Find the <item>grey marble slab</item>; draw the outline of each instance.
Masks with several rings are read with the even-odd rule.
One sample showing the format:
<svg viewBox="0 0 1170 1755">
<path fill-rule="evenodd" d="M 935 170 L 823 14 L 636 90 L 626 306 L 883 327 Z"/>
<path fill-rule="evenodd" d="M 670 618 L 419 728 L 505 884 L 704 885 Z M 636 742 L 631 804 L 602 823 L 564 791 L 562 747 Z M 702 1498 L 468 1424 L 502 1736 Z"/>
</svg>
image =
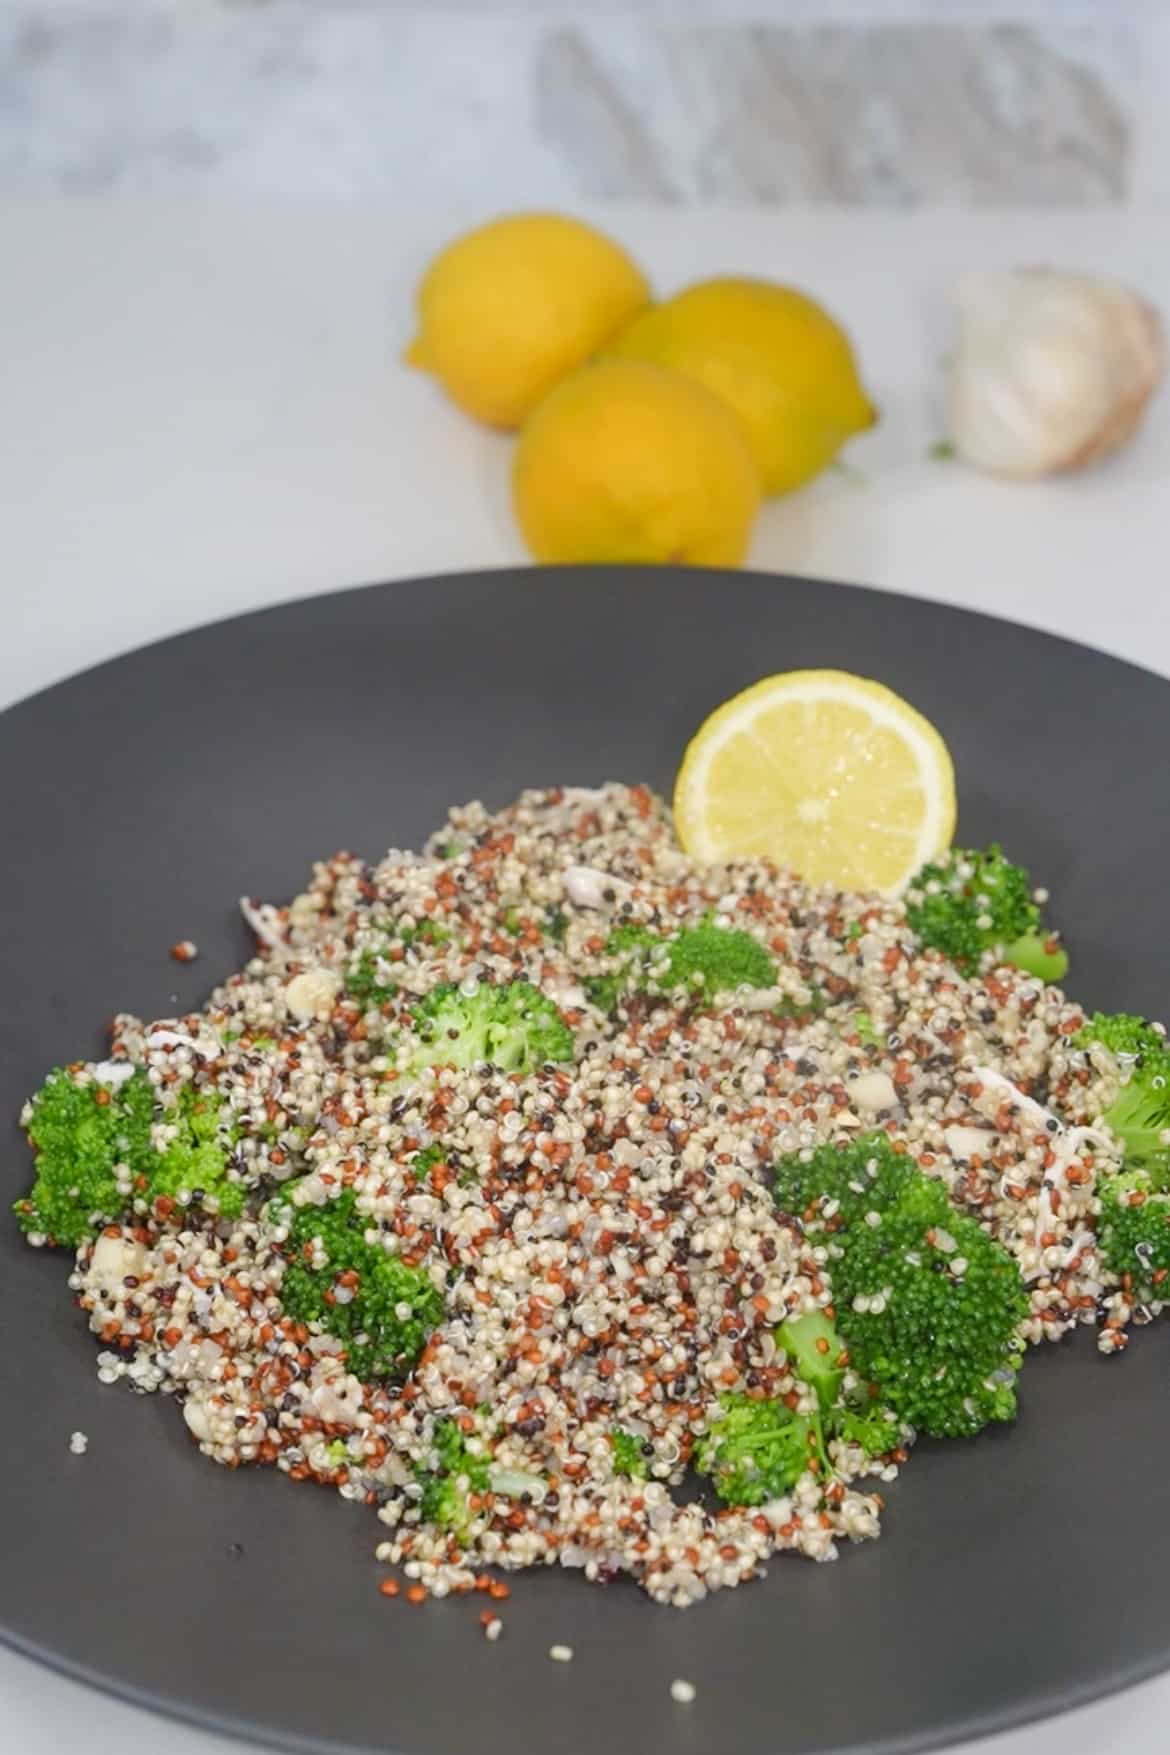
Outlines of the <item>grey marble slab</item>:
<svg viewBox="0 0 1170 1755">
<path fill-rule="evenodd" d="M 1108 205 L 1126 201 L 1150 108 L 1164 109 L 1150 80 L 1148 42 L 1164 42 L 1167 11 L 1100 0 L 1000 3 L 989 0 L 843 0 L 837 5 L 605 0 L 589 9 L 560 0 L 382 0 L 0 0 L 0 190 L 65 189 L 440 199 L 499 204 L 596 198 L 898 206 L 926 203 Z"/>
</svg>

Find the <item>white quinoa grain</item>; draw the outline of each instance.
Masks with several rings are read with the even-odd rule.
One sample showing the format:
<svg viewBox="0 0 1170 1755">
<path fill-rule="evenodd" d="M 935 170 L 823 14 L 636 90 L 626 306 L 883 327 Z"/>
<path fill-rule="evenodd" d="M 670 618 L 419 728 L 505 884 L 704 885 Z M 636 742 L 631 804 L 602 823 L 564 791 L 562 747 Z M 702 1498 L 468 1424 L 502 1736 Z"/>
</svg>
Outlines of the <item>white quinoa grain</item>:
<svg viewBox="0 0 1170 1755">
<path fill-rule="evenodd" d="M 673 1680 L 670 1686 L 671 1699 L 680 1704 L 690 1704 L 695 1700 L 697 1691 L 695 1685 L 687 1680 L 682 1678 Z"/>
</svg>

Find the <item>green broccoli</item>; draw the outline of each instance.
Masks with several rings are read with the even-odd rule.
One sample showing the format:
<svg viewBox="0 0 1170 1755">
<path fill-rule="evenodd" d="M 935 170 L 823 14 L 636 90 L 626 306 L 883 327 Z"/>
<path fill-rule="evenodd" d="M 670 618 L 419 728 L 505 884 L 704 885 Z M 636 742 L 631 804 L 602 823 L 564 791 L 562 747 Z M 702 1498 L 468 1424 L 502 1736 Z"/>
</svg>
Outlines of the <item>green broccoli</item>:
<svg viewBox="0 0 1170 1755">
<path fill-rule="evenodd" d="M 614 970 L 586 981 L 586 992 L 598 1009 L 612 1014 L 623 995 L 632 991 L 644 991 L 666 996 L 680 987 L 707 998 L 744 987 L 765 988 L 774 985 L 778 975 L 773 957 L 752 935 L 740 929 L 719 925 L 710 914 L 697 925 L 683 928 L 671 936 L 663 936 L 637 924 L 625 924 L 611 933 L 603 948 L 603 955 L 617 963 Z"/>
<path fill-rule="evenodd" d="M 1170 1272 L 1170 1046 L 1163 1034 L 1136 1016 L 1097 1014 L 1072 1039 L 1074 1047 L 1103 1049 L 1120 1081 L 1116 1096 L 1099 1118 L 1116 1137 L 1123 1151 L 1124 1169 L 1120 1175 L 1099 1177 L 1098 1190 L 1101 1206 L 1098 1228 L 1102 1258 L 1111 1272 L 1128 1277 L 1140 1299 L 1165 1296 L 1159 1289 Z"/>
<path fill-rule="evenodd" d="M 844 1403 L 835 1413 L 831 1428 L 831 1436 L 859 1447 L 871 1458 L 885 1457 L 899 1446 L 902 1438 L 901 1424 L 895 1415 L 876 1396 L 867 1402 L 856 1396 Z"/>
<path fill-rule="evenodd" d="M 528 982 L 516 981 L 504 984 L 481 983 L 468 990 L 464 985 L 444 984 L 431 990 L 410 1015 L 418 1038 L 407 1060 L 406 1071 L 416 1073 L 430 1066 L 469 1067 L 486 1063 L 506 1072 L 529 1072 L 542 1064 L 571 1060 L 575 1048 L 572 1033 L 562 1021 L 553 1001 Z"/>
<path fill-rule="evenodd" d="M 1096 1045 L 1105 1050 L 1120 1081 L 1116 1097 L 1100 1117 L 1121 1143 L 1127 1170 L 1146 1170 L 1157 1187 L 1170 1186 L 1170 1049 L 1165 1036 L 1138 1017 L 1122 1014 L 1112 1016 L 1097 1014 L 1072 1038 L 1073 1045 L 1084 1049 Z"/>
<path fill-rule="evenodd" d="M 322 1206 L 294 1206 L 285 1198 L 269 1207 L 270 1218 L 288 1230 L 281 1248 L 287 1262 L 278 1294 L 286 1314 L 295 1321 L 316 1325 L 344 1343 L 347 1368 L 363 1381 L 404 1375 L 415 1363 L 431 1330 L 443 1319 L 444 1300 L 422 1267 L 407 1265 L 364 1237 L 370 1222 L 357 1211 L 354 1195 L 346 1190 Z"/>
<path fill-rule="evenodd" d="M 1100 1215 L 1098 1221 L 1098 1236 L 1102 1259 L 1109 1270 L 1127 1281 L 1136 1297 L 1142 1301 L 1165 1300 L 1170 1293 L 1165 1283 L 1170 1275 L 1170 1193 L 1156 1185 L 1146 1171 L 1136 1170 L 1102 1178 L 1099 1183 Z"/>
<path fill-rule="evenodd" d="M 880 1047 L 881 1040 L 874 1027 L 871 1015 L 865 1011 L 857 1011 L 852 1016 L 853 1029 L 863 1047 L 874 1048 Z"/>
<path fill-rule="evenodd" d="M 397 983 L 384 974 L 389 962 L 383 951 L 367 947 L 352 958 L 345 972 L 343 985 L 347 995 L 360 1003 L 367 1009 L 379 1007 L 397 993 Z M 416 945 L 439 946 L 451 941 L 451 930 L 428 916 L 415 925 L 395 926 L 387 929 L 385 944 L 397 943 L 408 949 Z"/>
<path fill-rule="evenodd" d="M 699 1472 L 710 1476 L 715 1492 L 726 1503 L 750 1507 L 787 1494 L 806 1470 L 820 1467 L 822 1443 L 816 1418 L 795 1413 L 780 1400 L 757 1400 L 735 1393 L 719 1397 L 717 1408 L 695 1450 L 694 1465 Z"/>
<path fill-rule="evenodd" d="M 821 1309 L 786 1319 L 775 1331 L 776 1344 L 784 1348 L 793 1372 L 816 1392 L 824 1438 L 839 1439 L 858 1445 L 872 1457 L 882 1456 L 898 1446 L 901 1426 L 889 1407 L 883 1406 L 876 1386 L 854 1380 L 847 1391 L 844 1382 L 853 1362 L 836 1324 Z"/>
<path fill-rule="evenodd" d="M 34 1187 L 13 1207 L 20 1226 L 29 1234 L 42 1235 L 57 1245 L 74 1248 L 96 1229 L 162 1197 L 195 1204 L 232 1218 L 243 1211 L 244 1190 L 229 1178 L 227 1152 L 231 1136 L 222 1128 L 219 1096 L 184 1084 L 170 1108 L 160 1107 L 145 1071 L 138 1068 L 115 1086 L 89 1076 L 84 1083 L 64 1068 L 52 1071 L 29 1104 L 28 1133 L 36 1154 Z M 162 1151 L 155 1150 L 151 1126 L 158 1121 L 178 1130 Z"/>
<path fill-rule="evenodd" d="M 71 1070 L 59 1068 L 51 1071 L 29 1105 L 26 1129 L 35 1152 L 35 1179 L 28 1195 L 15 1203 L 16 1218 L 26 1234 L 45 1236 L 51 1243 L 74 1249 L 102 1223 L 114 1221 L 129 1210 L 133 1200 L 133 1176 L 156 1157 L 150 1136 L 155 1110 L 154 1093 L 144 1071 L 137 1069 L 117 1086 L 96 1081 L 79 1082 Z"/>
<path fill-rule="evenodd" d="M 648 929 L 637 924 L 627 924 L 614 929 L 605 942 L 602 953 L 606 958 L 616 960 L 618 966 L 611 972 L 586 979 L 584 985 L 588 998 L 601 1011 L 612 1015 L 624 994 L 640 983 L 639 979 L 651 953 L 663 941 Z"/>
<path fill-rule="evenodd" d="M 964 974 L 976 973 L 983 953 L 993 952 L 997 963 L 1009 963 L 1046 982 L 1060 982 L 1068 970 L 1068 958 L 1053 932 L 1043 925 L 1026 869 L 1007 860 L 998 844 L 993 843 L 984 851 L 952 849 L 937 862 L 923 866 L 911 883 L 906 904 L 906 921 L 923 945 L 939 950 Z"/>
<path fill-rule="evenodd" d="M 417 944 L 432 946 L 439 946 L 450 942 L 452 935 L 451 930 L 440 922 L 428 916 L 423 919 L 413 928 L 400 928 L 398 934 L 403 944 L 408 947 Z"/>
<path fill-rule="evenodd" d="M 436 1422 L 432 1439 L 433 1466 L 416 1466 L 415 1475 L 423 1490 L 419 1504 L 421 1519 L 449 1531 L 460 1540 L 466 1540 L 476 1514 L 470 1504 L 471 1495 L 488 1492 L 490 1485 L 489 1466 L 485 1457 L 469 1452 L 463 1433 L 455 1420 L 447 1418 Z"/>
<path fill-rule="evenodd" d="M 344 990 L 347 995 L 358 1002 L 367 1010 L 380 1007 L 383 1002 L 393 997 L 397 990 L 397 984 L 385 978 L 380 971 L 385 965 L 375 952 L 368 948 L 363 950 L 349 963 L 344 976 Z"/>
<path fill-rule="evenodd" d="M 647 1461 L 642 1449 L 642 1441 L 633 1434 L 615 1426 L 609 1434 L 613 1453 L 613 1469 L 615 1474 L 633 1479 L 644 1479 L 647 1474 Z"/>
<path fill-rule="evenodd" d="M 858 1445 L 871 1457 L 882 1457 L 898 1446 L 901 1434 L 898 1419 L 876 1399 L 870 1386 L 856 1382 L 845 1392 L 846 1374 L 852 1362 L 836 1326 L 822 1310 L 787 1319 L 775 1332 L 776 1344 L 785 1350 L 793 1374 L 816 1393 L 816 1409 L 797 1412 L 780 1400 L 759 1400 L 736 1394 L 719 1397 L 717 1413 L 696 1451 L 696 1468 L 711 1476 L 716 1493 L 729 1504 L 754 1505 L 788 1492 L 806 1470 L 825 1475 L 830 1467 L 827 1442 L 836 1439 Z"/>
<path fill-rule="evenodd" d="M 787 1021 L 807 1021 L 815 1018 L 825 1011 L 827 1001 L 823 990 L 815 984 L 807 983 L 810 996 L 806 1002 L 798 1001 L 791 995 L 786 994 L 772 1010 L 772 1016 Z"/>
<path fill-rule="evenodd" d="M 1014 1260 L 974 1221 L 951 1208 L 942 1185 L 926 1175 L 882 1133 L 873 1133 L 842 1146 L 821 1146 L 809 1155 L 784 1158 L 776 1167 L 775 1197 L 785 1210 L 802 1218 L 809 1240 L 827 1245 L 837 1327 L 848 1350 L 850 1364 L 899 1418 L 933 1436 L 969 1436 L 991 1421 L 1011 1420 L 1016 1412 L 1015 1380 L 1022 1348 L 1017 1329 L 1029 1310 L 1027 1296 Z"/>
<path fill-rule="evenodd" d="M 789 1318 L 776 1329 L 775 1340 L 785 1349 L 795 1373 L 815 1391 L 822 1410 L 830 1410 L 837 1399 L 848 1360 L 844 1346 L 832 1321 L 819 1310 L 794 1318 Z"/>
<path fill-rule="evenodd" d="M 176 1134 L 143 1173 L 142 1197 L 151 1205 L 162 1195 L 179 1201 L 181 1205 L 194 1204 L 229 1218 L 240 1217 L 244 1204 L 244 1188 L 229 1178 L 227 1152 L 232 1135 L 223 1125 L 219 1095 L 187 1085 L 181 1087 L 175 1108 L 162 1110 L 156 1119 L 178 1129 Z"/>
<path fill-rule="evenodd" d="M 423 1181 L 435 1165 L 444 1161 L 444 1148 L 437 1141 L 415 1153 L 411 1167 L 416 1180 Z"/>
<path fill-rule="evenodd" d="M 556 943 L 563 942 L 568 926 L 568 916 L 559 908 L 545 912 L 538 909 L 531 915 L 525 912 L 525 901 L 507 904 L 500 912 L 500 926 L 505 933 L 513 937 L 520 937 L 526 928 L 539 920 L 544 934 Z"/>
</svg>

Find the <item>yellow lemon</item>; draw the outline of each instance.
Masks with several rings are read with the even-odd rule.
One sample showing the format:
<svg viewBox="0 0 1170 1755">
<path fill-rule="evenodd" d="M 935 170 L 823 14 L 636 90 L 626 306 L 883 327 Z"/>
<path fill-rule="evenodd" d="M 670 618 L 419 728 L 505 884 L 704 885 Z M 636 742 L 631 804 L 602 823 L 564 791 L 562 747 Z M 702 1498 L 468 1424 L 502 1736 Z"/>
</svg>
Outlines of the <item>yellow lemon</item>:
<svg viewBox="0 0 1170 1755">
<path fill-rule="evenodd" d="M 822 471 L 849 437 L 873 424 L 877 416 L 862 387 L 848 336 L 816 302 L 791 287 L 749 278 L 719 278 L 698 283 L 635 318 L 608 350 L 625 357 L 645 359 L 686 373 L 720 396 L 737 414 L 755 454 L 767 495 L 789 491 Z"/>
<path fill-rule="evenodd" d="M 615 361 L 586 366 L 554 389 L 526 423 L 515 451 L 512 496 L 519 524 L 534 557 L 541 562 L 672 562 L 717 566 L 741 562 L 761 495 L 757 469 L 736 421 L 713 395 L 686 377 L 641 362 Z"/>
<path fill-rule="evenodd" d="M 617 245 L 583 221 L 553 214 L 531 213 L 500 217 L 453 240 L 433 259 L 417 290 L 418 333 L 404 354 L 406 362 L 434 374 L 460 408 L 496 428 L 515 429 L 557 381 L 591 357 L 650 299 L 649 287 L 637 267 Z"/>
<path fill-rule="evenodd" d="M 675 827 L 684 849 L 700 861 L 720 861 L 739 856 L 763 856 L 816 884 L 829 883 L 847 890 L 897 892 L 920 868 L 950 845 L 956 814 L 953 767 L 945 742 L 931 723 L 893 691 L 877 682 L 835 670 L 800 670 L 771 676 L 731 699 L 707 718 L 686 750 L 674 792 Z"/>
</svg>

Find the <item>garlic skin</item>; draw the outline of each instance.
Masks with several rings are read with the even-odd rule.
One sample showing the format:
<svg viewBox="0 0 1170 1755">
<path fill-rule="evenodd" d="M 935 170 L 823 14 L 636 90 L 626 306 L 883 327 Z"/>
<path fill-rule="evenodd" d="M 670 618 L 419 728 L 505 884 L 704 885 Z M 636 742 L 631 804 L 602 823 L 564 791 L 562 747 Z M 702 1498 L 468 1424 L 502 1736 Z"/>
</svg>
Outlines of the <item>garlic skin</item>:
<svg viewBox="0 0 1170 1755">
<path fill-rule="evenodd" d="M 956 290 L 959 326 L 950 385 L 950 436 L 957 455 L 978 469 L 1010 477 L 1029 477 L 1082 468 L 1125 443 L 1134 432 L 1166 367 L 1166 341 L 1157 311 L 1128 289 L 1110 281 L 1048 269 L 1024 269 L 967 276 Z"/>
</svg>

